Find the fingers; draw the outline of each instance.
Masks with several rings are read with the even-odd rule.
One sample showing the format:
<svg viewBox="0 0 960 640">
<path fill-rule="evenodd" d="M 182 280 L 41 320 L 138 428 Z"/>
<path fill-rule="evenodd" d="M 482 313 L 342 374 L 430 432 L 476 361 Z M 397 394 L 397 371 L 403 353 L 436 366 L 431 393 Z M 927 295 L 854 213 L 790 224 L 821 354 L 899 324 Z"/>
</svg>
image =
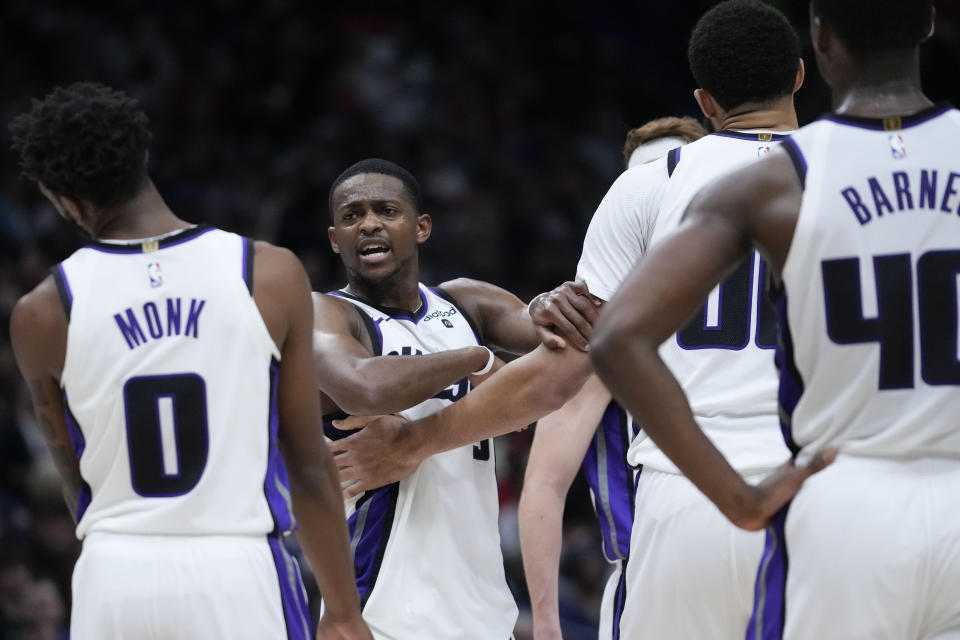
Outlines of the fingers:
<svg viewBox="0 0 960 640">
<path fill-rule="evenodd" d="M 537 325 L 537 332 L 542 343 L 550 350 L 557 351 L 564 349 L 566 346 L 566 342 L 548 327 Z"/>
<path fill-rule="evenodd" d="M 554 301 L 547 315 L 559 334 L 580 350 L 585 350 L 588 343 L 592 328 L 589 322 L 578 312 L 574 308 L 564 297 L 558 297 Z"/>
<path fill-rule="evenodd" d="M 340 420 L 333 420 L 333 425 L 338 429 L 344 431 L 356 430 L 364 427 L 380 416 L 348 416 L 347 418 Z"/>
<path fill-rule="evenodd" d="M 581 295 L 578 295 L 567 298 L 567 302 L 572 306 L 575 311 L 586 324 L 589 330 L 595 322 L 597 318 L 598 310 L 596 306 L 587 296 Z"/>
<path fill-rule="evenodd" d="M 580 350 L 585 350 L 592 333 L 592 321 L 572 301 L 564 299 L 560 299 L 557 306 L 563 315 L 563 320 L 576 328 L 576 334 L 572 334 L 568 337 Z M 595 320 L 595 312 L 589 304 L 584 298 L 578 297 L 579 303 L 589 309 Z"/>
</svg>

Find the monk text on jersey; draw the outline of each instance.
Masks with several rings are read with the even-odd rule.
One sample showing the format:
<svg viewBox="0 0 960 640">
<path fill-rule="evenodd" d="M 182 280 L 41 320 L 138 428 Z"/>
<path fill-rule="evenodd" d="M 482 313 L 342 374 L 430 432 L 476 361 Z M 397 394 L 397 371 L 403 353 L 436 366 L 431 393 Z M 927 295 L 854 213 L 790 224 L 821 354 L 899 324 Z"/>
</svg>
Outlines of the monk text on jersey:
<svg viewBox="0 0 960 640">
<path fill-rule="evenodd" d="M 138 347 L 153 339 L 182 335 L 198 338 L 200 315 L 207 301 L 190 298 L 189 307 L 178 296 L 177 298 L 167 298 L 163 301 L 150 301 L 145 303 L 135 312 L 133 307 L 129 307 L 124 311 L 113 316 L 117 325 L 130 350 Z"/>
</svg>

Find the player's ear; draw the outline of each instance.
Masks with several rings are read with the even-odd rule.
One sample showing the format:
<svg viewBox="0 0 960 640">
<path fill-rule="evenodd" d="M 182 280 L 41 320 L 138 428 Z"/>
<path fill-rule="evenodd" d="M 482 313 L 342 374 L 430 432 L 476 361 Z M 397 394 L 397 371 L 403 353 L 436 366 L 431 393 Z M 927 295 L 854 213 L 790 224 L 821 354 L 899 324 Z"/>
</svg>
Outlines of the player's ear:
<svg viewBox="0 0 960 640">
<path fill-rule="evenodd" d="M 339 246 L 335 236 L 335 228 L 331 225 L 328 229 L 328 239 L 330 243 L 332 249 L 335 254 L 340 254 Z"/>
<path fill-rule="evenodd" d="M 822 54 L 830 51 L 832 35 L 822 21 L 818 16 L 812 16 L 810 28 L 811 30 L 811 38 L 815 51 Z"/>
<path fill-rule="evenodd" d="M 793 93 L 796 93 L 802 86 L 804 82 L 805 78 L 805 66 L 804 62 L 802 58 L 800 58 L 799 61 Z"/>
<path fill-rule="evenodd" d="M 694 91 L 694 97 L 706 117 L 712 121 L 717 121 L 722 119 L 723 111 L 713 96 L 705 89 L 699 88 Z"/>
<path fill-rule="evenodd" d="M 77 224 L 86 229 L 85 223 L 91 215 L 95 213 L 93 206 L 86 202 L 77 198 L 66 196 L 53 192 L 42 183 L 38 183 L 40 191 L 55 208 L 61 216 Z"/>
<path fill-rule="evenodd" d="M 422 244 L 430 237 L 432 230 L 432 218 L 427 214 L 419 214 L 417 220 L 417 243 Z"/>
</svg>

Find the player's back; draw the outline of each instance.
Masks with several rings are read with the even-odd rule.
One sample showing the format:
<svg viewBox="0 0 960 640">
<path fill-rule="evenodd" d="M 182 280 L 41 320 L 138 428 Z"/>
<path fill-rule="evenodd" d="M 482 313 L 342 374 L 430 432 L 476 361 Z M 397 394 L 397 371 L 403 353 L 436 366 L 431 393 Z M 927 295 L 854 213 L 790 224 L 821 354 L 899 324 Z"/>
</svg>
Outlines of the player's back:
<svg viewBox="0 0 960 640">
<path fill-rule="evenodd" d="M 86 485 L 79 507 L 78 536 L 100 531 L 129 534 L 262 534 L 292 528 L 288 483 L 277 445 L 276 379 L 279 354 L 252 297 L 253 243 L 248 239 L 202 225 L 171 234 L 159 240 L 131 243 L 94 243 L 77 251 L 53 271 L 70 321 L 62 380 L 68 424 Z"/>
<path fill-rule="evenodd" d="M 683 387 L 698 422 L 735 468 L 746 474 L 769 470 L 786 460 L 788 453 L 778 427 L 776 398 L 777 380 L 773 357 L 776 336 L 775 315 L 764 294 L 764 263 L 755 251 L 719 286 L 712 292 L 702 310 L 686 326 L 660 346 L 660 355 Z M 763 157 L 779 144 L 784 135 L 770 132 L 724 132 L 710 134 L 667 155 L 669 176 L 650 242 L 654 247 L 677 230 L 687 206 L 702 187 L 719 176 Z M 677 471 L 675 467 L 642 432 L 630 446 L 629 462 L 667 471 Z"/>
<path fill-rule="evenodd" d="M 804 128 L 785 145 L 804 183 L 802 207 L 783 272 L 785 293 L 778 302 L 783 339 L 781 401 L 786 430 L 804 454 L 835 445 L 845 454 L 894 458 L 935 457 L 960 458 L 958 340 L 958 279 L 960 255 L 960 112 L 940 105 L 908 117 L 881 119 L 829 116 Z"/>
</svg>

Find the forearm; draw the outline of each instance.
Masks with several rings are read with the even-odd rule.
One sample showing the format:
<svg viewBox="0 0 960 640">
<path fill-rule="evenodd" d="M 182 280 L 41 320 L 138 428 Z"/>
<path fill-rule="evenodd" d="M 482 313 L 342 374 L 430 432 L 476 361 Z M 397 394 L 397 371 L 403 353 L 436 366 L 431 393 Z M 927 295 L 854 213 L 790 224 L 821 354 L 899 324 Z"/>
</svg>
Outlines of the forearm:
<svg viewBox="0 0 960 640">
<path fill-rule="evenodd" d="M 551 485 L 538 483 L 527 475 L 519 506 L 519 526 L 523 565 L 532 609 L 535 638 L 558 637 L 560 631 L 558 598 L 559 566 L 562 542 L 562 520 L 566 491 Z"/>
<path fill-rule="evenodd" d="M 328 614 L 332 619 L 346 619 L 359 613 L 359 597 L 357 591 L 347 528 L 345 524 L 344 509 L 337 473 L 331 456 L 326 451 L 321 464 L 312 465 L 308 470 L 300 474 L 292 473 L 290 477 L 292 504 L 298 523 L 297 537 L 309 561 Z"/>
<path fill-rule="evenodd" d="M 410 424 L 411 443 L 423 457 L 507 433 L 525 426 L 558 409 L 575 394 L 592 371 L 587 354 L 571 348 L 553 352 L 540 345 L 535 351 L 508 364 L 462 399 L 439 412 Z"/>
<path fill-rule="evenodd" d="M 371 357 L 359 361 L 351 376 L 338 378 L 338 384 L 329 384 L 321 377 L 321 390 L 328 394 L 341 409 L 353 415 L 372 415 L 398 412 L 419 404 L 485 366 L 489 355 L 488 351 L 479 347 L 467 347 L 435 353 L 413 356 L 389 356 Z"/>
<path fill-rule="evenodd" d="M 656 345 L 625 330 L 613 339 L 603 335 L 591 345 L 591 357 L 598 374 L 613 395 L 643 426 L 644 431 L 693 483 L 729 518 L 736 523 L 741 518 L 749 487 L 702 431 L 695 420 L 686 396 L 677 380 L 659 357 Z"/>
</svg>

